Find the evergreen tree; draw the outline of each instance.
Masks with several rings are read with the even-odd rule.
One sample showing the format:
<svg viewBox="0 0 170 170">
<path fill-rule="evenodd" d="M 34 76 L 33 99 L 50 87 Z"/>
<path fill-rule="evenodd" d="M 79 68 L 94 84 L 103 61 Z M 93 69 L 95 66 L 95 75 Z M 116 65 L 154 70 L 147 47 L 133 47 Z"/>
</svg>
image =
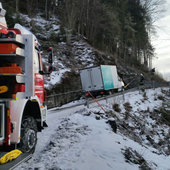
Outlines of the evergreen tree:
<svg viewBox="0 0 170 170">
<path fill-rule="evenodd" d="M 86 37 L 88 42 L 97 48 L 102 50 L 113 54 L 124 59 L 126 61 L 130 61 L 133 65 L 133 62 L 140 62 L 142 59 L 147 66 L 148 59 L 152 58 L 154 54 L 154 49 L 150 41 L 150 32 L 153 27 L 153 23 L 157 18 L 157 14 L 162 11 L 161 4 L 164 2 L 160 0 L 21 0 L 8 0 L 8 2 L 5 0 L 1 0 L 8 8 L 15 9 L 16 12 L 21 12 L 27 14 L 31 17 L 35 16 L 37 12 L 41 11 L 44 15 L 47 20 L 53 15 L 59 14 L 61 22 L 66 34 L 68 44 L 71 44 L 71 38 L 73 34 L 77 34 Z M 12 19 L 8 16 L 7 16 L 8 20 Z"/>
</svg>

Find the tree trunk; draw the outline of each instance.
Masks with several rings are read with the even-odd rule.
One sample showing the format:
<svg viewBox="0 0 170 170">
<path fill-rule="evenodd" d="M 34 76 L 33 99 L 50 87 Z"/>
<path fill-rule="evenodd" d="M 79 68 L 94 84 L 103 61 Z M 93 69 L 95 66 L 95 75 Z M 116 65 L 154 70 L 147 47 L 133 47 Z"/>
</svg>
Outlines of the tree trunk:
<svg viewBox="0 0 170 170">
<path fill-rule="evenodd" d="M 46 0 L 45 3 L 45 11 L 46 19 L 48 19 L 48 0 Z"/>
<path fill-rule="evenodd" d="M 19 0 L 16 0 L 16 11 L 18 14 L 19 10 Z"/>
</svg>

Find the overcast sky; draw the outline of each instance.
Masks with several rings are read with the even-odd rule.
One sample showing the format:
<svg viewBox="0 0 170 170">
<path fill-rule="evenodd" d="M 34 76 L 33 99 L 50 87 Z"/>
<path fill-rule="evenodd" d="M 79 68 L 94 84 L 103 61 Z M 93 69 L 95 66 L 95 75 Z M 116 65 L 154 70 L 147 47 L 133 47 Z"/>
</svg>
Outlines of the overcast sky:
<svg viewBox="0 0 170 170">
<path fill-rule="evenodd" d="M 157 27 L 156 26 L 157 35 L 153 40 L 152 42 L 153 44 L 156 49 L 156 57 L 153 61 L 153 67 L 155 67 L 157 71 L 164 75 L 166 78 L 166 79 L 170 80 L 170 0 L 165 0 L 167 1 L 165 7 L 166 13 L 165 11 L 164 16 L 155 23 Z"/>
</svg>

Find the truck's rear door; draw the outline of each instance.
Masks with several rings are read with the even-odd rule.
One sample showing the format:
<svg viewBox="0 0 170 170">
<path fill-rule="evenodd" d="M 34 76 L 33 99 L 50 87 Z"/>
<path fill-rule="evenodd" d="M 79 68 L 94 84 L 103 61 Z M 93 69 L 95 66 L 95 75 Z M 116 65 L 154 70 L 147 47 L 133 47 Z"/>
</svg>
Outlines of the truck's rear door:
<svg viewBox="0 0 170 170">
<path fill-rule="evenodd" d="M 93 68 L 88 68 L 80 71 L 80 75 L 82 84 L 82 87 L 83 91 L 95 91 L 103 89 L 104 85 L 103 87 L 103 82 L 102 78 L 101 71 L 100 67 L 91 67 Z"/>
<path fill-rule="evenodd" d="M 103 90 L 104 87 L 103 82 L 102 75 L 100 67 L 95 67 L 91 69 L 91 73 L 92 87 L 93 92 L 94 91 Z"/>
</svg>

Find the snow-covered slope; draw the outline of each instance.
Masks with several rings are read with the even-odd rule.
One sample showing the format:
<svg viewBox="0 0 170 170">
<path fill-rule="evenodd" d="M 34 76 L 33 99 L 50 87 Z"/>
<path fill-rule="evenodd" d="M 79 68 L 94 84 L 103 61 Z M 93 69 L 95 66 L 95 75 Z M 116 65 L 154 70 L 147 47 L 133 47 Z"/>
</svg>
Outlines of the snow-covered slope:
<svg viewBox="0 0 170 170">
<path fill-rule="evenodd" d="M 65 32 L 62 27 L 60 22 L 59 17 L 55 16 L 51 16 L 49 20 L 45 20 L 43 13 L 39 12 L 38 12 L 34 18 L 27 16 L 29 15 L 21 14 L 19 15 L 19 19 L 26 28 L 34 33 L 42 46 L 44 52 L 42 56 L 43 56 L 44 67 L 48 68 L 47 51 L 48 47 L 53 47 L 54 57 L 54 64 L 53 62 L 54 71 L 51 75 L 50 77 L 46 78 L 45 82 L 45 86 L 47 89 L 51 89 L 56 86 L 56 85 L 61 83 L 61 79 L 65 77 L 66 72 L 75 71 L 77 74 L 79 71 L 79 69 L 81 69 L 102 64 L 114 64 L 116 63 L 111 63 L 109 62 L 115 59 L 111 59 L 111 57 L 104 53 L 96 49 L 89 44 L 86 38 L 79 35 L 72 35 L 70 44 L 66 44 L 66 36 Z M 19 14 L 17 14 L 12 17 L 17 20 L 18 15 Z"/>
<path fill-rule="evenodd" d="M 55 109 L 49 110 L 48 119 L 48 123 L 49 127 L 42 132 L 38 137 L 38 144 L 36 150 L 32 159 L 16 168 L 16 170 L 27 169 L 38 169 L 43 170 L 47 169 L 66 170 L 127 170 L 145 169 L 166 170 L 170 169 L 170 158 L 169 149 L 170 140 L 169 142 L 170 129 L 167 122 L 162 121 L 161 112 L 157 113 L 160 107 L 162 107 L 165 103 L 169 102 L 169 89 L 160 89 L 131 92 L 122 97 L 109 99 L 107 103 L 105 101 L 101 101 L 103 107 L 106 112 L 104 113 L 100 107 L 93 107 L 87 108 L 84 106 L 79 106 L 60 111 Z M 110 121 L 114 122 L 116 119 L 117 127 L 117 133 L 113 132 L 114 131 L 108 122 Z M 161 139 L 162 143 L 159 143 Z"/>
</svg>

